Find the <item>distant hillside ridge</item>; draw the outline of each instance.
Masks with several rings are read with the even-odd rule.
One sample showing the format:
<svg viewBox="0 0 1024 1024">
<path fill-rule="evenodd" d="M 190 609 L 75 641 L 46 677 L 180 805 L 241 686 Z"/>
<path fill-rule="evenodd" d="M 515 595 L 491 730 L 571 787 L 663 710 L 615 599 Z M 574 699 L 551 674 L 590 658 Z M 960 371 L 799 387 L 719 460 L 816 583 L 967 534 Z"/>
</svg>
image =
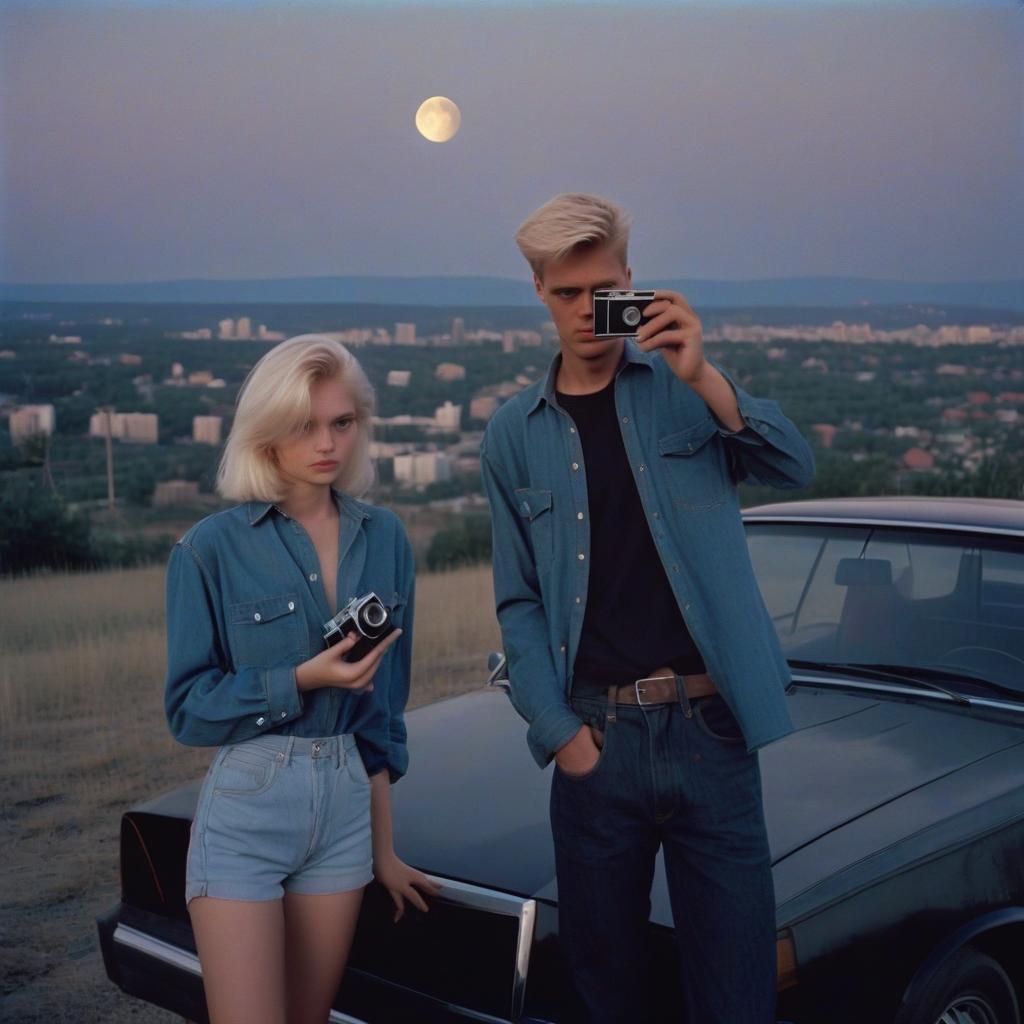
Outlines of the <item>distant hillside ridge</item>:
<svg viewBox="0 0 1024 1024">
<path fill-rule="evenodd" d="M 533 306 L 538 302 L 530 281 L 488 276 L 338 276 L 224 280 L 190 279 L 144 282 L 76 284 L 0 283 L 0 301 L 167 303 L 217 303 L 254 302 L 274 304 L 322 303 L 337 304 L 367 303 L 397 305 L 485 307 L 490 306 Z M 944 306 L 968 306 L 993 310 L 1024 311 L 1024 279 L 978 282 L 906 282 L 867 278 L 823 276 L 741 280 L 678 279 L 635 279 L 636 287 L 667 288 L 681 292 L 692 305 L 706 307 L 826 306 L 845 307 L 907 303 L 932 303 Z"/>
</svg>

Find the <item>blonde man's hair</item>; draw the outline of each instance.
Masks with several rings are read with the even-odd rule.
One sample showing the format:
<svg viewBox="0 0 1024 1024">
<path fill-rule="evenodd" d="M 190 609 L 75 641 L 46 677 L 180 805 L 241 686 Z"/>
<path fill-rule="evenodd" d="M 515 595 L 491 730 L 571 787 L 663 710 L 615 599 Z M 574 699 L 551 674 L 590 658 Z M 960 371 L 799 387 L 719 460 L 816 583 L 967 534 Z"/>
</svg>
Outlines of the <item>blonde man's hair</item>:
<svg viewBox="0 0 1024 1024">
<path fill-rule="evenodd" d="M 630 217 L 624 209 L 612 202 L 596 195 L 572 192 L 559 194 L 540 207 L 523 222 L 515 236 L 516 243 L 538 278 L 542 278 L 545 265 L 552 260 L 562 259 L 578 247 L 608 244 L 616 250 L 626 265 L 630 223 Z"/>
<path fill-rule="evenodd" d="M 265 353 L 248 372 L 239 392 L 234 420 L 224 449 L 216 477 L 216 489 L 223 497 L 239 501 L 253 500 L 278 501 L 284 498 L 286 487 L 276 465 L 271 446 L 305 426 L 311 415 L 311 386 L 320 380 L 339 379 L 353 400 L 358 439 L 350 456 L 332 483 L 336 488 L 359 497 L 371 487 L 376 476 L 369 450 L 375 393 L 358 360 L 342 343 L 325 335 L 309 334 L 288 338 Z"/>
</svg>

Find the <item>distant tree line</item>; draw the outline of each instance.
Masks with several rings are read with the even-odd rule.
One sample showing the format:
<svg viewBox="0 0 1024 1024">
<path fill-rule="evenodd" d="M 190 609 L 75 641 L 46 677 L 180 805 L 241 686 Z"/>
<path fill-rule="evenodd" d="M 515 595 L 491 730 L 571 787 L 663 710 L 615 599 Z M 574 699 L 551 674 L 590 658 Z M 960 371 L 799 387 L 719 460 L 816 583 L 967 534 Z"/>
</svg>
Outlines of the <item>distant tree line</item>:
<svg viewBox="0 0 1024 1024">
<path fill-rule="evenodd" d="M 39 570 L 83 570 L 140 565 L 165 561 L 174 538 L 167 534 L 155 537 L 116 534 L 95 529 L 86 513 L 73 510 L 61 495 L 43 484 L 39 470 L 32 472 L 0 472 L 0 575 L 17 575 Z M 740 485 L 740 497 L 742 506 L 806 498 L 910 494 L 1024 499 L 1024 452 L 1013 449 L 987 456 L 973 473 L 957 470 L 921 473 L 893 469 L 891 459 L 877 454 L 858 461 L 843 452 L 816 451 L 816 474 L 809 487 L 795 491 Z M 425 569 L 436 571 L 491 561 L 491 532 L 489 515 L 472 512 L 437 532 L 427 550 Z M 453 482 L 435 486 L 428 497 L 440 497 Z"/>
<path fill-rule="evenodd" d="M 466 516 L 458 523 L 445 528 L 436 533 L 427 551 L 426 566 L 431 572 L 491 561 L 491 529 L 489 516 L 477 513 Z"/>
<path fill-rule="evenodd" d="M 62 497 L 51 489 L 41 486 L 38 480 L 23 474 L 6 474 L 0 492 L 0 575 L 15 576 L 42 570 L 67 571 L 136 566 L 165 560 L 175 538 L 168 536 L 119 535 L 95 531 L 87 514 L 71 510 Z"/>
</svg>

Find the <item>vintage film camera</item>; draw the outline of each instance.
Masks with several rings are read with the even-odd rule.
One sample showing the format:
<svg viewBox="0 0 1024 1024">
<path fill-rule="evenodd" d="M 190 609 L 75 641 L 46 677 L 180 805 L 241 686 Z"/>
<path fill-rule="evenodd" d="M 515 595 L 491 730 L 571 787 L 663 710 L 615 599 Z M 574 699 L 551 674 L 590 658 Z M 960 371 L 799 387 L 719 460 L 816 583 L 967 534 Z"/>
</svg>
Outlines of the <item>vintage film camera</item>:
<svg viewBox="0 0 1024 1024">
<path fill-rule="evenodd" d="M 349 632 L 354 632 L 361 637 L 344 656 L 345 661 L 357 661 L 366 655 L 396 628 L 387 607 L 373 591 L 354 598 L 331 619 L 323 625 L 325 643 L 329 647 L 339 643 Z"/>
<path fill-rule="evenodd" d="M 655 298 L 655 292 L 651 290 L 600 289 L 593 292 L 594 337 L 613 337 L 634 335 L 638 327 L 648 322 L 654 317 L 643 317 L 642 310 Z"/>
</svg>

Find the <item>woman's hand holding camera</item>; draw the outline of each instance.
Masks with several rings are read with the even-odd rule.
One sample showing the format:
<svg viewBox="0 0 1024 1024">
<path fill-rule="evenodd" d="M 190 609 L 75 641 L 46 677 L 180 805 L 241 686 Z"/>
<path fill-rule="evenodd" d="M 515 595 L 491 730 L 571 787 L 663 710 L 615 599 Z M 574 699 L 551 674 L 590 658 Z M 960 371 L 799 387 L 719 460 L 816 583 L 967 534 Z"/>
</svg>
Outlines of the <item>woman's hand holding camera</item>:
<svg viewBox="0 0 1024 1024">
<path fill-rule="evenodd" d="M 295 667 L 295 678 L 299 690 L 304 691 L 324 687 L 335 687 L 343 689 L 373 691 L 372 679 L 383 655 L 402 633 L 401 628 L 396 628 L 360 660 L 352 662 L 344 660 L 344 656 L 360 638 L 356 633 L 349 633 L 342 640 Z"/>
</svg>

